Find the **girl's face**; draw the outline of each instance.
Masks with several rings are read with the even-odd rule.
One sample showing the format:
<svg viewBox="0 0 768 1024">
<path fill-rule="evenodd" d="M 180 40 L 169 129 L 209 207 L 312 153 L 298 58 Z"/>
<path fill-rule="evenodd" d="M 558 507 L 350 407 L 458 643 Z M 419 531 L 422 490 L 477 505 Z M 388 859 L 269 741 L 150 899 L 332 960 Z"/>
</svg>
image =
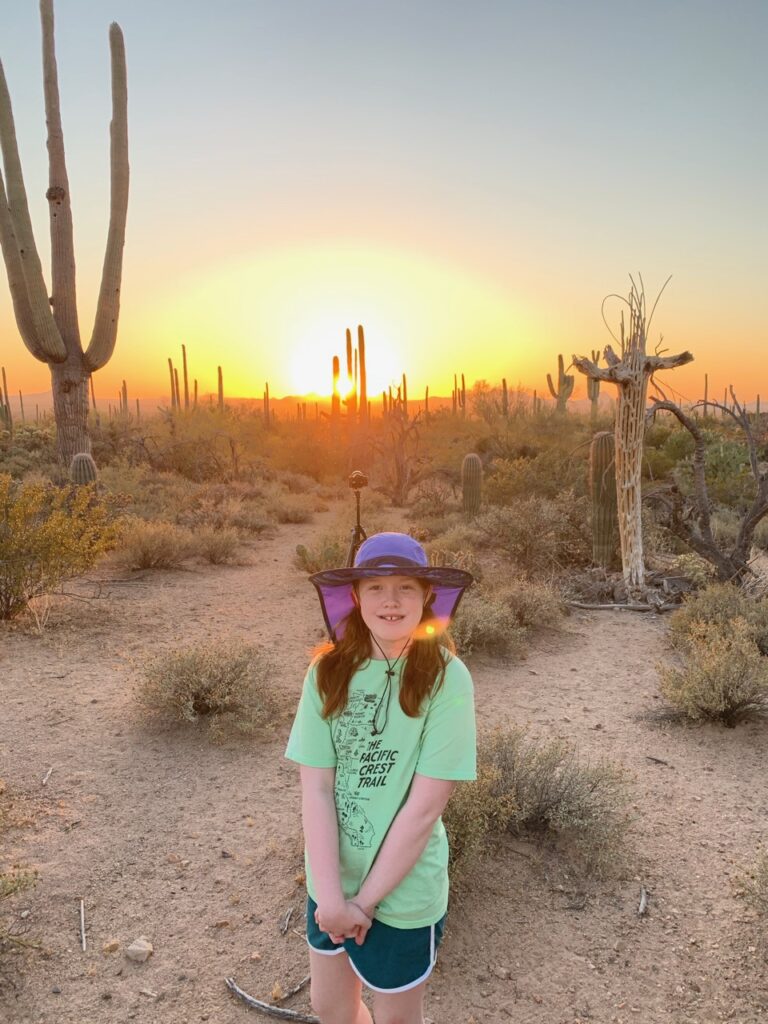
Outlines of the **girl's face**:
<svg viewBox="0 0 768 1024">
<path fill-rule="evenodd" d="M 359 582 L 357 590 L 362 619 L 386 656 L 396 658 L 422 619 L 423 608 L 431 592 L 417 580 L 406 576 L 387 576 L 382 578 L 364 579 Z M 380 656 L 381 652 L 374 643 L 373 658 Z"/>
</svg>

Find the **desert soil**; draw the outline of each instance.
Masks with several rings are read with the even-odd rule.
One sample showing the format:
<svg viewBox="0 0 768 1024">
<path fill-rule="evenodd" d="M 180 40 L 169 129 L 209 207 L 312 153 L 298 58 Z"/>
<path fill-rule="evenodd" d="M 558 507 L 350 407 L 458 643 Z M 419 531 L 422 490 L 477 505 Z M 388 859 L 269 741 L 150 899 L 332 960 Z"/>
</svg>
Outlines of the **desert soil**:
<svg viewBox="0 0 768 1024">
<path fill-rule="evenodd" d="M 327 528 L 331 510 L 307 526 L 285 526 L 252 546 L 248 565 L 129 575 L 104 570 L 97 599 L 58 601 L 42 637 L 25 624 L 0 631 L 0 771 L 16 824 L 0 838 L 0 869 L 14 864 L 37 869 L 36 887 L 4 901 L 2 927 L 42 949 L 6 955 L 0 963 L 0 1019 L 11 1024 L 78 1024 L 116 1021 L 175 1022 L 267 1020 L 233 999 L 223 982 L 229 975 L 255 997 L 270 1000 L 276 985 L 287 991 L 307 972 L 297 773 L 282 755 L 310 646 L 322 635 L 314 591 L 291 562 L 296 543 L 309 543 Z M 468 895 L 455 902 L 428 996 L 427 1017 L 436 1024 L 576 1024 L 580 1022 L 754 1022 L 768 1019 L 767 929 L 742 898 L 738 882 L 768 831 L 767 722 L 752 722 L 731 730 L 660 722 L 656 663 L 665 653 L 665 619 L 651 615 L 576 611 L 559 632 L 538 637 L 525 661 L 471 660 L 480 728 L 529 723 L 538 736 L 569 738 L 592 762 L 606 757 L 623 764 L 631 774 L 636 818 L 630 868 L 607 882 L 586 882 L 570 871 L 562 856 L 518 840 L 502 844 L 472 876 Z M 196 728 L 163 731 L 140 716 L 133 693 L 138 664 L 153 652 L 224 638 L 261 642 L 281 651 L 281 667 L 274 680 L 283 711 L 273 731 L 216 745 Z M 142 935 L 155 949 L 145 964 L 129 961 L 124 950 Z M 637 916 L 641 884 L 651 894 L 646 916 Z M 80 899 L 86 914 L 87 950 L 80 950 Z M 286 1004 L 309 1013 L 306 988 Z"/>
</svg>

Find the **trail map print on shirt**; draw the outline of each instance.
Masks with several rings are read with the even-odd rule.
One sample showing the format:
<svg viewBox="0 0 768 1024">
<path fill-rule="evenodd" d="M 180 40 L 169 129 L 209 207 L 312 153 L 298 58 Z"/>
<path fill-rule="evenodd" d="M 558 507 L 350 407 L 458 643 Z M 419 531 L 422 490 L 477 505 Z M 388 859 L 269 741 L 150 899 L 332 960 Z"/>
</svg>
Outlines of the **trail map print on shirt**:
<svg viewBox="0 0 768 1024">
<path fill-rule="evenodd" d="M 334 741 L 338 759 L 335 784 L 335 797 L 339 826 L 355 848 L 370 848 L 374 838 L 374 829 L 362 806 L 372 798 L 369 790 L 386 786 L 392 769 L 396 763 L 399 751 L 383 747 L 382 737 L 372 735 L 374 717 L 379 698 L 375 693 L 356 693 L 351 696 L 334 729 Z"/>
</svg>

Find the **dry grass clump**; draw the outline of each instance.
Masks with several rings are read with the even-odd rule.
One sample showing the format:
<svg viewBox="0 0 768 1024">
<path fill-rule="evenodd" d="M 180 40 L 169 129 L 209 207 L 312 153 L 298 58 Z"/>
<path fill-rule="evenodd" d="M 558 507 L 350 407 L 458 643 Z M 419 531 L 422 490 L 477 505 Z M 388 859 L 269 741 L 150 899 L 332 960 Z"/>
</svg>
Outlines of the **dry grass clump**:
<svg viewBox="0 0 768 1024">
<path fill-rule="evenodd" d="M 744 890 L 747 900 L 762 914 L 768 915 L 768 850 L 761 850 L 755 863 L 749 870 L 744 881 Z"/>
<path fill-rule="evenodd" d="M 706 631 L 713 636 L 726 636 L 732 633 L 737 619 L 745 622 L 755 643 L 762 653 L 768 654 L 768 599 L 755 600 L 732 584 L 724 583 L 715 583 L 687 598 L 683 607 L 671 617 L 669 632 L 670 640 L 675 647 L 684 651 L 689 648 L 693 634 L 701 635 L 700 627 L 706 627 Z"/>
<path fill-rule="evenodd" d="M 470 572 L 476 581 L 482 581 L 483 571 L 476 555 L 471 549 L 453 549 L 445 547 L 440 543 L 428 545 L 427 552 L 430 564 L 434 566 L 457 568 Z"/>
<path fill-rule="evenodd" d="M 195 554 L 195 540 L 190 530 L 167 522 L 147 522 L 136 520 L 125 527 L 114 557 L 117 564 L 129 570 L 177 568 Z"/>
<path fill-rule="evenodd" d="M 302 524 L 312 521 L 316 503 L 310 500 L 305 496 L 295 496 L 283 495 L 273 497 L 267 506 L 267 513 L 277 522 L 281 524 Z"/>
<path fill-rule="evenodd" d="M 742 719 L 754 713 L 768 713 L 768 661 L 757 646 L 754 624 L 738 615 L 728 623 L 727 629 L 702 622 L 694 622 L 689 626 L 686 636 L 686 663 L 682 669 L 660 666 L 661 692 L 668 702 L 693 720 L 718 721 L 732 728 Z"/>
<path fill-rule="evenodd" d="M 481 740 L 478 749 L 478 781 L 459 787 L 449 803 L 444 818 L 456 859 L 462 872 L 481 856 L 491 840 L 506 832 L 521 836 L 553 841 L 570 862 L 588 874 L 604 875 L 621 863 L 632 821 L 629 812 L 630 795 L 626 773 L 619 765 L 606 761 L 594 765 L 581 760 L 573 747 L 562 740 L 544 741 L 530 737 L 527 729 L 517 727 L 496 732 Z"/>
<path fill-rule="evenodd" d="M 145 663 L 137 690 L 138 703 L 150 714 L 169 724 L 179 723 L 206 724 L 214 736 L 221 735 L 229 725 L 240 732 L 250 733 L 271 721 L 277 710 L 276 700 L 270 686 L 275 674 L 274 663 L 264 650 L 255 646 L 230 643 L 212 644 L 156 656 Z"/>
<path fill-rule="evenodd" d="M 195 532 L 193 536 L 193 542 L 196 554 L 208 563 L 215 565 L 231 565 L 238 564 L 238 554 L 241 542 L 238 532 L 231 528 L 213 529 L 208 526 Z"/>
<path fill-rule="evenodd" d="M 459 652 L 463 656 L 477 653 L 512 656 L 521 654 L 525 645 L 525 630 L 518 624 L 512 611 L 494 594 L 477 587 L 464 595 L 451 628 L 451 632 Z"/>
<path fill-rule="evenodd" d="M 456 503 L 454 489 L 447 483 L 437 478 L 429 478 L 419 483 L 412 498 L 409 517 L 416 520 L 425 519 L 431 519 L 435 520 L 444 518 L 456 509 Z"/>
</svg>

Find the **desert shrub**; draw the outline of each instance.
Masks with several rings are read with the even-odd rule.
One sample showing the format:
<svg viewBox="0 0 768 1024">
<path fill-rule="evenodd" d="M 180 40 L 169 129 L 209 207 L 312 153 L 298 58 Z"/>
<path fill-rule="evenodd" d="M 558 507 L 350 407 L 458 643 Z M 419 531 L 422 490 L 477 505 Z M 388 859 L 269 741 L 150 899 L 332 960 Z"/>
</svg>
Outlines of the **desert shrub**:
<svg viewBox="0 0 768 1024">
<path fill-rule="evenodd" d="M 455 497 L 453 489 L 450 485 L 438 478 L 432 477 L 421 482 L 417 487 L 412 499 L 409 517 L 414 520 L 430 519 L 434 520 L 443 519 L 455 508 Z"/>
<path fill-rule="evenodd" d="M 211 644 L 156 656 L 145 663 L 136 693 L 138 701 L 148 714 L 154 715 L 167 724 L 179 723 L 206 724 L 214 735 L 222 735 L 228 726 L 242 732 L 251 732 L 271 721 L 278 709 L 271 688 L 276 667 L 262 648 L 240 644 Z"/>
<path fill-rule="evenodd" d="M 292 494 L 304 494 L 317 491 L 317 480 L 306 474 L 287 471 L 284 471 L 278 474 L 278 478 L 287 491 Z"/>
<path fill-rule="evenodd" d="M 325 569 L 343 566 L 346 562 L 349 545 L 349 539 L 341 534 L 330 534 L 323 537 L 312 546 L 297 545 L 294 563 L 300 570 L 309 573 L 314 573 Z"/>
<path fill-rule="evenodd" d="M 194 554 L 195 545 L 192 533 L 187 529 L 168 522 L 146 522 L 134 519 L 124 530 L 114 557 L 117 564 L 131 570 L 152 569 L 168 569 L 177 568 Z"/>
<path fill-rule="evenodd" d="M 554 500 L 564 491 L 569 490 L 579 496 L 585 496 L 587 475 L 584 458 L 578 459 L 556 449 L 546 449 L 530 457 L 500 458 L 494 459 L 485 478 L 483 489 L 485 499 L 489 504 L 510 505 L 520 499 L 537 496 Z"/>
<path fill-rule="evenodd" d="M 768 851 L 762 850 L 748 872 L 747 876 L 744 880 L 744 890 L 747 900 L 762 914 L 768 914 Z"/>
<path fill-rule="evenodd" d="M 706 467 L 705 472 L 709 497 L 714 504 L 745 510 L 754 496 L 756 485 L 750 469 L 747 447 L 742 441 L 729 440 L 711 431 L 705 431 L 706 449 Z M 694 493 L 692 456 L 677 466 L 674 476 L 682 492 L 689 497 Z"/>
<path fill-rule="evenodd" d="M 274 497 L 267 506 L 267 511 L 279 524 L 302 524 L 312 521 L 314 504 L 301 496 L 294 497 L 284 496 L 282 497 Z"/>
<path fill-rule="evenodd" d="M 112 503 L 97 496 L 92 487 L 57 487 L 35 483 L 15 483 L 9 475 L 0 474 L 0 619 L 9 619 L 19 614 L 32 598 L 49 593 L 63 582 L 87 571 L 104 552 L 117 542 L 118 524 Z"/>
<path fill-rule="evenodd" d="M 475 781 L 459 784 L 452 795 L 443 814 L 443 820 L 449 839 L 451 885 L 454 890 L 461 885 L 465 874 L 487 852 L 489 842 L 504 832 L 515 809 L 511 792 L 500 795 L 499 774 L 497 768 L 488 761 L 481 744 L 478 753 L 477 777 Z"/>
<path fill-rule="evenodd" d="M 496 597 L 511 611 L 517 624 L 524 629 L 532 631 L 556 627 L 561 623 L 565 612 L 565 605 L 561 596 L 555 589 L 547 584 L 524 580 L 518 580 L 500 587 Z"/>
<path fill-rule="evenodd" d="M 133 514 L 148 520 L 157 519 L 172 520 L 182 515 L 195 501 L 200 491 L 200 486 L 173 473 L 156 471 L 147 466 L 132 465 L 124 461 L 117 461 L 99 469 L 99 482 L 102 487 L 121 501 L 127 501 Z"/>
<path fill-rule="evenodd" d="M 668 568 L 668 575 L 685 577 L 691 581 L 696 588 L 703 588 L 712 583 L 717 572 L 713 565 L 694 552 L 690 552 L 677 556 Z"/>
<path fill-rule="evenodd" d="M 237 531 L 231 528 L 214 529 L 209 527 L 205 527 L 193 533 L 192 542 L 196 555 L 213 565 L 237 564 L 240 541 L 240 537 Z"/>
<path fill-rule="evenodd" d="M 433 537 L 433 542 L 429 547 L 438 547 L 444 550 L 459 551 L 469 551 L 482 547 L 487 538 L 471 524 L 463 520 L 457 522 L 455 517 L 442 521 L 446 528 L 436 533 Z"/>
<path fill-rule="evenodd" d="M 41 473 L 48 478 L 58 475 L 58 457 L 54 426 L 36 426 L 25 424 L 15 424 L 13 435 L 6 431 L 0 430 L 0 473 L 6 473 L 18 480 L 33 472 Z"/>
<path fill-rule="evenodd" d="M 474 552 L 468 549 L 460 550 L 443 547 L 439 542 L 428 546 L 427 551 L 430 564 L 434 566 L 443 566 L 461 569 L 471 573 L 475 580 L 481 582 L 483 575 L 482 568 Z"/>
<path fill-rule="evenodd" d="M 451 628 L 451 632 L 459 653 L 465 656 L 475 653 L 498 655 L 518 655 L 524 650 L 525 632 L 518 624 L 513 613 L 496 595 L 475 587 L 464 595 Z"/>
<path fill-rule="evenodd" d="M 515 810 L 507 822 L 507 829 L 516 834 L 553 838 L 589 872 L 602 875 L 619 856 L 631 825 L 629 810 L 630 796 L 626 771 L 609 760 L 591 764 L 580 758 L 575 748 L 563 740 L 542 741 L 530 736 L 527 729 L 518 727 L 505 732 L 495 732 L 488 741 L 484 755 L 496 773 L 497 796 L 509 798 Z"/>
<path fill-rule="evenodd" d="M 714 639 L 731 635 L 737 620 L 747 624 L 751 638 L 763 654 L 768 653 L 768 599 L 755 600 L 734 585 L 727 583 L 714 583 L 702 590 L 689 596 L 681 609 L 673 614 L 669 628 L 669 635 L 672 645 L 684 651 L 690 646 L 691 638 L 695 633 L 698 640 L 703 633 Z"/>
<path fill-rule="evenodd" d="M 475 525 L 487 544 L 507 555 L 520 570 L 531 573 L 557 567 L 588 564 L 591 558 L 591 537 L 587 528 L 587 504 L 585 498 L 575 498 L 571 492 L 566 492 L 553 499 L 535 497 L 519 498 L 504 507 L 491 508 L 476 518 Z"/>
<path fill-rule="evenodd" d="M 689 629 L 686 641 L 686 662 L 683 668 L 660 666 L 661 692 L 668 702 L 693 720 L 713 720 L 732 727 L 742 718 L 754 712 L 768 712 L 768 661 L 761 653 L 756 642 L 754 625 L 739 615 L 729 623 L 727 630 L 713 629 L 711 624 L 695 623 Z"/>
</svg>

